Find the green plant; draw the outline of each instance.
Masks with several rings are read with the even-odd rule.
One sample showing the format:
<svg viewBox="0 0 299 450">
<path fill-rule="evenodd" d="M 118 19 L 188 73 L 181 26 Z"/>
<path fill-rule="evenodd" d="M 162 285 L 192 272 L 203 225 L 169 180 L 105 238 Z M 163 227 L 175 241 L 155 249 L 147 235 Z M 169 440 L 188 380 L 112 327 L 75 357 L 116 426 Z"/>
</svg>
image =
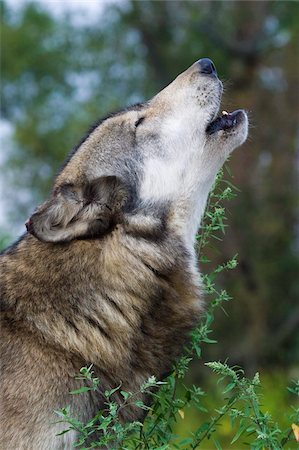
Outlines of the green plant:
<svg viewBox="0 0 299 450">
<path fill-rule="evenodd" d="M 187 409 L 192 407 L 206 415 L 210 413 L 205 406 L 204 399 L 211 394 L 203 391 L 199 386 L 187 386 L 186 379 L 190 364 L 194 360 L 202 357 L 203 344 L 213 344 L 217 342 L 210 337 L 216 308 L 221 308 L 225 311 L 224 306 L 231 298 L 226 291 L 217 287 L 216 280 L 218 274 L 226 270 L 234 269 L 237 264 L 236 254 L 229 261 L 218 266 L 210 274 L 202 276 L 206 294 L 209 301 L 209 306 L 201 322 L 192 334 L 190 347 L 186 348 L 183 356 L 176 362 L 172 373 L 162 382 L 152 377 L 140 387 L 138 392 L 123 392 L 120 385 L 104 393 L 106 407 L 87 423 L 84 424 L 73 418 L 69 407 L 56 411 L 61 421 L 69 426 L 60 435 L 74 429 L 78 432 L 78 440 L 74 446 L 82 450 L 95 448 L 132 449 L 140 450 L 151 449 L 159 450 L 174 449 L 191 449 L 204 448 L 206 440 L 211 440 L 217 450 L 223 448 L 217 436 L 217 427 L 225 416 L 229 417 L 235 433 L 230 444 L 240 443 L 241 438 L 255 450 L 274 450 L 284 448 L 293 438 L 291 423 L 299 421 L 299 407 L 293 407 L 293 411 L 290 415 L 290 427 L 283 431 L 267 412 L 262 412 L 260 389 L 260 381 L 258 372 L 252 379 L 245 378 L 242 368 L 231 367 L 225 362 L 210 362 L 204 364 L 217 374 L 219 383 L 225 382 L 222 387 L 223 405 L 214 409 L 213 414 L 190 433 L 188 437 L 182 438 L 175 434 L 175 426 L 179 417 L 183 419 Z M 214 188 L 210 196 L 198 241 L 201 264 L 210 262 L 202 251 L 210 245 L 212 239 L 219 239 L 219 233 L 225 234 L 226 223 L 225 210 L 223 202 L 231 199 L 236 195 L 234 186 L 224 179 L 224 171 L 220 170 Z M 98 391 L 100 380 L 93 375 L 92 366 L 82 368 L 78 378 L 84 382 L 84 386 L 70 394 L 79 395 L 90 390 Z M 144 410 L 147 414 L 143 423 L 137 421 L 124 424 L 119 421 L 119 412 L 132 404 Z M 137 399 L 139 392 L 147 392 L 152 398 L 152 403 L 149 407 Z M 293 394 L 299 397 L 299 382 L 294 382 L 294 386 L 288 389 Z M 113 399 L 113 395 L 117 390 L 123 400 L 117 404 Z"/>
</svg>

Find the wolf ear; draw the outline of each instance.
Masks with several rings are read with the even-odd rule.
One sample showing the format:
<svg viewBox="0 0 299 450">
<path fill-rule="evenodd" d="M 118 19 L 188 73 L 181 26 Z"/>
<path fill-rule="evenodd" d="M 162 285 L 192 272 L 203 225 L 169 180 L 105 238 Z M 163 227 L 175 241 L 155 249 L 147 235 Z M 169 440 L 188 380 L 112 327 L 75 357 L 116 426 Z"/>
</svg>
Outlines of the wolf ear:
<svg viewBox="0 0 299 450">
<path fill-rule="evenodd" d="M 46 242 L 62 242 L 69 241 L 75 238 L 84 237 L 92 237 L 100 235 L 107 231 L 111 227 L 113 223 L 117 222 L 117 217 L 123 209 L 129 198 L 129 189 L 118 177 L 112 176 L 104 176 L 83 185 L 78 186 L 71 184 L 67 184 L 57 187 L 54 191 L 53 196 L 39 207 L 25 224 L 28 232 L 32 234 L 40 240 Z"/>
</svg>

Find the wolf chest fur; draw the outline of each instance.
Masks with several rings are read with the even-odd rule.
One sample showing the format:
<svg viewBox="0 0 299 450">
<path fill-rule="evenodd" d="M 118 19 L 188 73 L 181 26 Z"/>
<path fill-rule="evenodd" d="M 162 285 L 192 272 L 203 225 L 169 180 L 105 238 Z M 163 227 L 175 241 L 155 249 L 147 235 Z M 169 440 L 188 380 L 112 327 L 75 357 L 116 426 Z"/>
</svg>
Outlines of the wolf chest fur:
<svg viewBox="0 0 299 450">
<path fill-rule="evenodd" d="M 148 102 L 130 107 L 99 122 L 70 155 L 55 182 L 49 199 L 39 206 L 27 222 L 27 233 L 1 255 L 1 343 L 2 371 L 1 375 L 2 425 L 1 449 L 55 450 L 71 448 L 76 434 L 55 437 L 61 429 L 61 424 L 55 424 L 53 410 L 70 404 L 73 415 L 86 422 L 103 406 L 101 396 L 90 393 L 83 396 L 70 396 L 69 391 L 79 387 L 74 377 L 82 366 L 92 364 L 103 390 L 122 384 L 122 390 L 134 391 L 153 374 L 160 380 L 170 370 L 176 357 L 180 355 L 202 311 L 202 291 L 194 246 L 195 238 L 210 190 L 218 171 L 231 151 L 245 140 L 247 135 L 247 117 L 242 109 L 217 118 L 223 88 L 212 62 L 205 58 L 196 62 Z M 140 419 L 140 412 L 134 407 L 124 410 L 122 421 Z"/>
</svg>

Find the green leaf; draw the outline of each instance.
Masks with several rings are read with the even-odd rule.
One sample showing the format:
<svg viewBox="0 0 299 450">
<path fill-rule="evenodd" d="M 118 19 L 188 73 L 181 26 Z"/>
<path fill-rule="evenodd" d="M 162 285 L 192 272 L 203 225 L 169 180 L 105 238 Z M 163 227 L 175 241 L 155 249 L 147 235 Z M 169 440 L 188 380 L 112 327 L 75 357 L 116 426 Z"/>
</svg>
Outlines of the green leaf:
<svg viewBox="0 0 299 450">
<path fill-rule="evenodd" d="M 124 391 L 120 391 L 120 393 L 124 398 L 126 401 L 129 397 L 129 393 L 128 393 Z"/>
<path fill-rule="evenodd" d="M 60 417 L 64 418 L 68 416 L 69 416 L 70 412 L 70 406 L 68 406 L 59 410 L 54 410 L 54 413 L 58 415 Z"/>
<path fill-rule="evenodd" d="M 230 382 L 232 383 L 229 383 L 223 391 L 224 395 L 225 394 L 235 388 L 236 384 L 235 382 Z"/>
<path fill-rule="evenodd" d="M 76 390 L 72 391 L 70 391 L 71 396 L 72 395 L 75 395 L 87 392 L 91 390 L 92 390 L 92 388 L 87 386 L 82 386 L 82 387 Z"/>
<path fill-rule="evenodd" d="M 213 340 L 208 338 L 209 337 L 204 337 L 202 341 L 209 344 L 216 344 L 217 342 L 217 340 Z"/>
<path fill-rule="evenodd" d="M 247 427 L 247 425 L 244 420 L 245 419 L 241 419 L 240 421 L 239 428 L 237 432 L 231 441 L 231 444 L 235 443 L 241 436 L 245 431 Z"/>
<path fill-rule="evenodd" d="M 150 410 L 151 408 L 144 404 L 141 400 L 137 400 L 136 402 L 135 400 L 135 405 L 142 409 L 146 410 Z"/>
<path fill-rule="evenodd" d="M 120 389 L 121 385 L 121 384 L 115 388 L 110 390 L 106 390 L 104 394 L 106 398 L 108 398 L 114 393 Z"/>
<path fill-rule="evenodd" d="M 210 423 L 208 422 L 204 422 L 196 431 L 195 433 L 196 435 L 200 434 L 204 432 L 210 427 Z"/>
<path fill-rule="evenodd" d="M 212 440 L 217 450 L 222 450 L 222 448 L 218 440 L 216 440 L 212 435 Z"/>
<path fill-rule="evenodd" d="M 190 444 L 194 441 L 193 440 L 192 438 L 187 438 L 183 439 L 181 442 L 180 440 L 180 445 Z"/>
<path fill-rule="evenodd" d="M 56 436 L 60 436 L 65 434 L 72 430 L 71 428 L 64 430 L 56 434 Z"/>
</svg>

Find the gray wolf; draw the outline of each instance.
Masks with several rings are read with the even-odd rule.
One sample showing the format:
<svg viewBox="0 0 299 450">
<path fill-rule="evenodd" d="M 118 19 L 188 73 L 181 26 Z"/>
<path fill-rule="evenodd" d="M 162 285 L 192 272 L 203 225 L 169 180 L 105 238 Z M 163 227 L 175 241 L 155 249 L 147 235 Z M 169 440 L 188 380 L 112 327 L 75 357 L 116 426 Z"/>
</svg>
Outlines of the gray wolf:
<svg viewBox="0 0 299 450">
<path fill-rule="evenodd" d="M 103 406 L 101 398 L 93 393 L 70 397 L 69 391 L 78 387 L 79 380 L 73 379 L 83 365 L 92 364 L 104 390 L 121 384 L 124 391 L 135 391 L 151 374 L 160 379 L 170 370 L 175 359 L 180 354 L 204 306 L 199 272 L 194 248 L 195 238 L 210 190 L 218 171 L 231 151 L 246 140 L 248 124 L 246 113 L 240 110 L 217 117 L 222 94 L 222 86 L 212 62 L 205 58 L 196 62 L 148 102 L 127 108 L 97 123 L 70 155 L 56 179 L 49 199 L 39 206 L 27 222 L 27 233 L 1 255 L 1 352 L 2 363 L 1 386 L 2 426 L 1 449 L 59 450 L 71 448 L 76 436 L 69 433 L 59 438 L 55 436 L 62 429 L 60 424 L 55 424 L 54 410 L 70 404 L 73 415 L 86 422 Z M 133 408 L 124 411 L 122 421 L 138 419 L 140 413 Z"/>
</svg>

